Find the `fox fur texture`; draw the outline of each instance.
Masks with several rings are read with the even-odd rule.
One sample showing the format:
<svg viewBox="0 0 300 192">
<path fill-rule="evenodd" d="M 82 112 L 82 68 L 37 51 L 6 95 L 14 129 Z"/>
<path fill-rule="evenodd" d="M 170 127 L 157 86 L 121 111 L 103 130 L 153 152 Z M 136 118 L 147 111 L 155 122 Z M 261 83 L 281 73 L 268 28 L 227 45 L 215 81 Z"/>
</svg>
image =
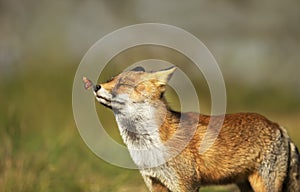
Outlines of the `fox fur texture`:
<svg viewBox="0 0 300 192">
<path fill-rule="evenodd" d="M 174 67 L 154 72 L 146 72 L 142 67 L 138 67 L 133 70 L 121 73 L 105 83 L 94 86 L 94 93 L 97 100 L 105 106 L 113 110 L 121 136 L 128 149 L 133 160 L 138 167 L 143 178 L 150 191 L 197 192 L 201 186 L 236 183 L 241 191 L 270 192 L 300 192 L 300 179 L 299 152 L 284 128 L 262 116 L 255 113 L 248 113 L 226 114 L 222 123 L 223 117 L 204 115 L 190 112 L 186 113 L 175 112 L 169 108 L 163 96 L 167 83 L 176 69 Z M 203 154 L 199 151 L 202 140 L 208 128 L 208 123 L 212 117 L 215 125 L 222 122 L 221 129 L 214 143 Z"/>
</svg>

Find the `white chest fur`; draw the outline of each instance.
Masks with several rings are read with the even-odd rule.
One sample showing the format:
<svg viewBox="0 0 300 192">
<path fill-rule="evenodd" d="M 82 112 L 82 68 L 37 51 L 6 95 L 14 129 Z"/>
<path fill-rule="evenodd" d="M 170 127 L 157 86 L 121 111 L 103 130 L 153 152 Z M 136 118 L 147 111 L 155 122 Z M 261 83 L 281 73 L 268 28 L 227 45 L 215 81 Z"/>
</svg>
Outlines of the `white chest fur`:
<svg viewBox="0 0 300 192">
<path fill-rule="evenodd" d="M 168 152 L 169 147 L 165 146 L 160 137 L 159 129 L 164 119 L 163 115 L 162 110 L 145 103 L 131 103 L 124 106 L 122 106 L 120 113 L 115 113 L 116 120 L 119 128 L 120 133 L 124 142 L 127 146 L 131 156 L 133 160 L 138 167 L 148 187 L 151 189 L 151 177 L 159 179 L 162 182 L 170 189 L 176 191 L 179 187 L 179 183 L 174 182 L 178 180 L 178 176 L 174 168 L 169 166 L 166 162 L 170 157 L 169 150 Z M 158 118 L 157 114 L 161 114 Z"/>
<path fill-rule="evenodd" d="M 155 113 L 157 109 L 151 106 L 147 105 L 143 103 L 136 103 L 131 105 L 127 105 L 121 112 L 123 113 L 115 114 L 117 123 L 122 137 L 124 142 L 127 146 L 132 158 L 136 165 L 140 168 L 145 168 L 156 167 L 166 162 L 165 155 L 167 151 L 166 150 L 160 138 L 159 132 L 159 128 L 161 123 L 155 117 Z"/>
</svg>

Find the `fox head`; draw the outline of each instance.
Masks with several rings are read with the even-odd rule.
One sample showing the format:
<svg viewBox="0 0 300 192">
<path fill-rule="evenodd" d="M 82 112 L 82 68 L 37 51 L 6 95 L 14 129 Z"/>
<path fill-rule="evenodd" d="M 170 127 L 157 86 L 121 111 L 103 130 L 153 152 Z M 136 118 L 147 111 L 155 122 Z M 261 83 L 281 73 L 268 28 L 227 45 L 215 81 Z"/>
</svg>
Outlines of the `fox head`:
<svg viewBox="0 0 300 192">
<path fill-rule="evenodd" d="M 155 167 L 165 162 L 165 148 L 161 141 L 160 130 L 168 114 L 168 109 L 164 101 L 163 96 L 166 86 L 171 77 L 176 69 L 174 66 L 170 68 L 154 72 L 147 72 L 141 67 L 137 67 L 132 70 L 124 72 L 117 75 L 106 83 L 102 83 L 94 86 L 93 87 L 94 94 L 98 102 L 113 110 L 119 130 L 124 142 L 127 146 L 133 160 L 138 167 Z M 92 82 L 91 85 L 87 84 L 87 87 L 92 86 Z"/>
<path fill-rule="evenodd" d="M 99 84 L 94 86 L 94 94 L 98 102 L 109 108 L 113 109 L 114 113 L 128 113 L 131 107 L 135 110 L 139 109 L 138 105 L 149 105 L 154 106 L 158 104 L 158 101 L 160 101 L 165 90 L 166 85 L 177 68 L 173 67 L 159 71 L 153 72 L 147 72 L 141 67 L 137 67 L 129 71 L 124 72 L 117 75 L 107 82 Z"/>
</svg>

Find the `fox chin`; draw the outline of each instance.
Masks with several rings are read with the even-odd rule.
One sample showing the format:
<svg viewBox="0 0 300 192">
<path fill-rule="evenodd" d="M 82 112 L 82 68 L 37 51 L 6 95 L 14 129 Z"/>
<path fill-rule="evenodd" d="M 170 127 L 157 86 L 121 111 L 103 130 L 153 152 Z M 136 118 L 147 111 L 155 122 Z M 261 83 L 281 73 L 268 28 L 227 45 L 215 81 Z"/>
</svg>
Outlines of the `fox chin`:
<svg viewBox="0 0 300 192">
<path fill-rule="evenodd" d="M 147 72 L 141 67 L 137 67 L 132 70 L 121 73 L 105 83 L 94 85 L 93 90 L 96 100 L 103 105 L 113 110 L 121 137 L 126 145 L 133 160 L 137 166 L 149 190 L 155 192 L 161 191 L 178 192 L 197 192 L 201 186 L 235 183 L 241 191 L 270 192 L 278 192 L 285 191 L 300 192 L 300 159 L 298 149 L 292 141 L 284 128 L 261 115 L 254 113 L 245 113 L 227 114 L 221 118 L 214 117 L 214 121 L 224 120 L 218 136 L 212 145 L 204 153 L 200 153 L 201 142 L 206 132 L 211 116 L 191 112 L 185 113 L 173 111 L 167 104 L 163 96 L 168 82 L 176 70 L 175 67 L 153 72 Z"/>
</svg>

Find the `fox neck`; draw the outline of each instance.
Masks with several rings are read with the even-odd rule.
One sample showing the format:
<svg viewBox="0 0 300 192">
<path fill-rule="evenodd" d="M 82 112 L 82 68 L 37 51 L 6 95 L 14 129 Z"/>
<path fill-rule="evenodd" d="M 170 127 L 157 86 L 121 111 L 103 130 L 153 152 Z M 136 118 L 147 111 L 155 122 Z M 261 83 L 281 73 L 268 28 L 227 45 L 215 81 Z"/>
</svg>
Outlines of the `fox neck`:
<svg viewBox="0 0 300 192">
<path fill-rule="evenodd" d="M 122 137 L 125 143 L 129 147 L 137 148 L 140 147 L 144 149 L 148 147 L 148 144 L 154 144 L 159 141 L 159 136 L 160 138 L 159 131 L 160 127 L 164 122 L 166 116 L 169 112 L 164 102 L 160 102 L 160 104 L 138 103 L 131 104 L 127 106 L 125 110 L 121 113 L 115 113 L 117 123 Z M 155 142 L 153 143 L 147 143 L 149 142 Z"/>
<path fill-rule="evenodd" d="M 124 142 L 127 146 L 132 157 L 135 163 L 140 167 L 153 167 L 161 164 L 165 162 L 165 157 L 166 150 L 161 139 L 160 131 L 161 127 L 165 125 L 168 118 L 172 113 L 167 107 L 165 102 L 163 100 L 159 100 L 159 102 L 154 103 L 133 103 L 127 106 L 124 112 L 115 114 L 120 133 Z"/>
</svg>

